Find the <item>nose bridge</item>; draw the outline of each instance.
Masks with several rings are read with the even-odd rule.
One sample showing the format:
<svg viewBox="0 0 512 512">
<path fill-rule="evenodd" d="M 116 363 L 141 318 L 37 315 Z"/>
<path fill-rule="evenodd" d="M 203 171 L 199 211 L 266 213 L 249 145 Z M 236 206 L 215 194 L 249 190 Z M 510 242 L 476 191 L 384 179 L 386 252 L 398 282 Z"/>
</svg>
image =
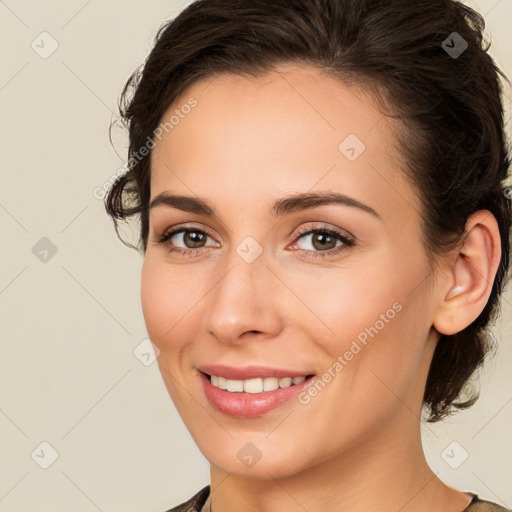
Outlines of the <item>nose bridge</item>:
<svg viewBox="0 0 512 512">
<path fill-rule="evenodd" d="M 224 263 L 223 276 L 219 277 L 209 295 L 208 306 L 203 318 L 205 330 L 223 342 L 236 342 L 244 332 L 255 331 L 274 336 L 280 327 L 280 314 L 274 307 L 274 302 L 272 298 L 272 283 L 273 275 L 266 266 L 266 260 L 261 252 L 255 258 L 254 241 L 247 240 L 234 249 Z"/>
</svg>

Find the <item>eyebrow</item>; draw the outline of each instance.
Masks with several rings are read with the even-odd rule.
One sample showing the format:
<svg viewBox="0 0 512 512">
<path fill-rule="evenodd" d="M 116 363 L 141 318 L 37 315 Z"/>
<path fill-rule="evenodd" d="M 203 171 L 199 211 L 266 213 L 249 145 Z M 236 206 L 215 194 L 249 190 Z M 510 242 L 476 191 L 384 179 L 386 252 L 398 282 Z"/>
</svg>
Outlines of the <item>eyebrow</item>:
<svg viewBox="0 0 512 512">
<path fill-rule="evenodd" d="M 303 193 L 294 195 L 279 199 L 272 205 L 270 212 L 273 217 L 282 216 L 294 212 L 329 204 L 340 204 L 346 206 L 355 208 L 368 213 L 381 220 L 381 216 L 371 207 L 355 199 L 343 194 L 332 192 L 327 192 L 323 193 Z M 166 192 L 161 192 L 150 202 L 149 209 L 150 210 L 158 206 L 164 205 L 188 212 L 212 216 L 216 215 L 214 208 L 210 206 L 206 200 L 194 197 L 177 195 L 172 195 Z"/>
</svg>

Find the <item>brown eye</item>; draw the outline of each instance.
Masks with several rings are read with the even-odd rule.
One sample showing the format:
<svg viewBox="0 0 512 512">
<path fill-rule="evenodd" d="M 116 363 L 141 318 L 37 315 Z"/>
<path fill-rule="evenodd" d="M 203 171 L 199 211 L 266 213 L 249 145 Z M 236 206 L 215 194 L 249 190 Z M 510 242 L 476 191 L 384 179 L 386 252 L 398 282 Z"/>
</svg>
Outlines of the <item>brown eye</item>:
<svg viewBox="0 0 512 512">
<path fill-rule="evenodd" d="M 355 240 L 342 232 L 331 228 L 320 227 L 318 228 L 306 228 L 297 233 L 296 240 L 294 244 L 295 248 L 300 250 L 307 257 L 319 257 L 333 256 L 346 250 L 355 245 Z"/>
<path fill-rule="evenodd" d="M 185 231 L 183 238 L 183 242 L 188 248 L 192 248 L 203 247 L 207 237 L 205 233 L 197 231 Z"/>
<path fill-rule="evenodd" d="M 332 235 L 326 234 L 322 232 L 314 233 L 313 232 L 311 241 L 314 248 L 318 250 L 326 250 L 331 249 L 336 247 L 336 240 Z"/>
<path fill-rule="evenodd" d="M 207 247 L 206 243 L 209 238 L 213 240 L 205 231 L 194 228 L 182 228 L 164 233 L 156 242 L 163 245 L 167 245 L 172 252 L 181 252 L 196 249 L 201 249 Z M 216 244 L 210 244 L 211 246 Z"/>
<path fill-rule="evenodd" d="M 299 240 L 298 245 L 300 249 L 305 250 L 327 251 L 335 248 L 347 242 L 346 237 L 338 233 L 333 233 L 329 231 L 317 229 L 318 230 L 311 230 L 301 235 L 298 239 Z"/>
</svg>

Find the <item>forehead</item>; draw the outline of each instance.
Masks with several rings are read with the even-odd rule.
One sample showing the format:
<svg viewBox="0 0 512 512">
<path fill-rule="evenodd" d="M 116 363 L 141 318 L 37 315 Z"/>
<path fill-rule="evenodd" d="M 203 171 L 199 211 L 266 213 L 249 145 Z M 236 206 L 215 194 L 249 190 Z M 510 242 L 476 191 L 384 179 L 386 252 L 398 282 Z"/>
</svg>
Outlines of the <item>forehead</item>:
<svg viewBox="0 0 512 512">
<path fill-rule="evenodd" d="M 193 83 L 175 100 L 162 119 L 162 124 L 174 116 L 173 127 L 163 134 L 152 153 L 151 197 L 170 189 L 185 194 L 211 195 L 221 191 L 223 197 L 240 197 L 241 202 L 270 193 L 305 192 L 317 187 L 359 196 L 414 195 L 399 169 L 402 164 L 396 148 L 393 130 L 397 122 L 384 116 L 368 93 L 359 88 L 347 85 L 311 67 L 284 66 L 257 78 L 225 74 Z M 184 107 L 195 103 L 193 108 Z"/>
<path fill-rule="evenodd" d="M 358 135 L 361 140 L 382 135 L 387 139 L 389 135 L 387 130 L 371 132 L 385 117 L 374 105 L 373 97 L 359 87 L 350 87 L 313 67 L 286 65 L 260 76 L 254 77 L 226 74 L 217 75 L 204 80 L 197 81 L 187 88 L 172 104 L 162 118 L 161 124 L 171 121 L 172 126 L 163 135 L 169 144 L 167 148 L 176 147 L 193 133 L 228 147 L 231 140 L 246 138 L 244 147 L 249 150 L 253 142 L 274 142 L 284 151 L 283 142 L 301 141 L 306 136 L 310 144 L 295 145 L 295 151 L 307 150 L 323 139 L 331 148 L 338 149 L 338 142 L 350 133 Z M 192 110 L 188 106 L 192 100 L 197 104 Z M 224 132 L 217 132 L 217 128 L 224 128 Z M 165 137 L 172 131 L 173 137 Z M 193 141 L 187 139 L 188 146 Z"/>
</svg>

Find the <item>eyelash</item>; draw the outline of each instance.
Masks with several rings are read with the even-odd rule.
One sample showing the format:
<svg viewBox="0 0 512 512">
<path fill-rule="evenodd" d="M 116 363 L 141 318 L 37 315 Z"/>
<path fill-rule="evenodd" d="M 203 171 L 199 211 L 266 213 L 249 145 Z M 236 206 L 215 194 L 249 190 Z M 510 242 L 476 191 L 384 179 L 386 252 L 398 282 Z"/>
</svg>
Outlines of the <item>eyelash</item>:
<svg viewBox="0 0 512 512">
<path fill-rule="evenodd" d="M 321 251 L 306 250 L 300 249 L 298 250 L 304 251 L 306 257 L 321 257 L 332 256 L 341 252 L 355 245 L 355 241 L 336 229 L 327 227 L 318 227 L 316 228 L 304 227 L 297 232 L 295 236 L 295 240 L 310 234 L 326 234 L 341 241 L 342 245 L 329 250 Z"/>
<path fill-rule="evenodd" d="M 322 257 L 331 256 L 355 245 L 355 241 L 339 231 L 332 228 L 324 227 L 313 228 L 305 227 L 297 232 L 294 240 L 297 240 L 306 235 L 311 234 L 316 234 L 320 233 L 329 235 L 341 241 L 344 244 L 335 248 L 323 251 L 317 251 L 297 249 L 306 253 L 305 257 Z M 205 230 L 193 227 L 181 227 L 171 231 L 166 232 L 153 242 L 163 245 L 175 235 L 179 233 L 194 232 L 201 233 L 207 236 L 213 237 Z M 170 245 L 168 248 L 169 253 L 176 253 L 184 256 L 193 257 L 198 256 L 203 253 L 202 249 L 207 249 L 206 247 L 202 247 L 195 249 L 191 248 L 185 249 Z"/>
</svg>

